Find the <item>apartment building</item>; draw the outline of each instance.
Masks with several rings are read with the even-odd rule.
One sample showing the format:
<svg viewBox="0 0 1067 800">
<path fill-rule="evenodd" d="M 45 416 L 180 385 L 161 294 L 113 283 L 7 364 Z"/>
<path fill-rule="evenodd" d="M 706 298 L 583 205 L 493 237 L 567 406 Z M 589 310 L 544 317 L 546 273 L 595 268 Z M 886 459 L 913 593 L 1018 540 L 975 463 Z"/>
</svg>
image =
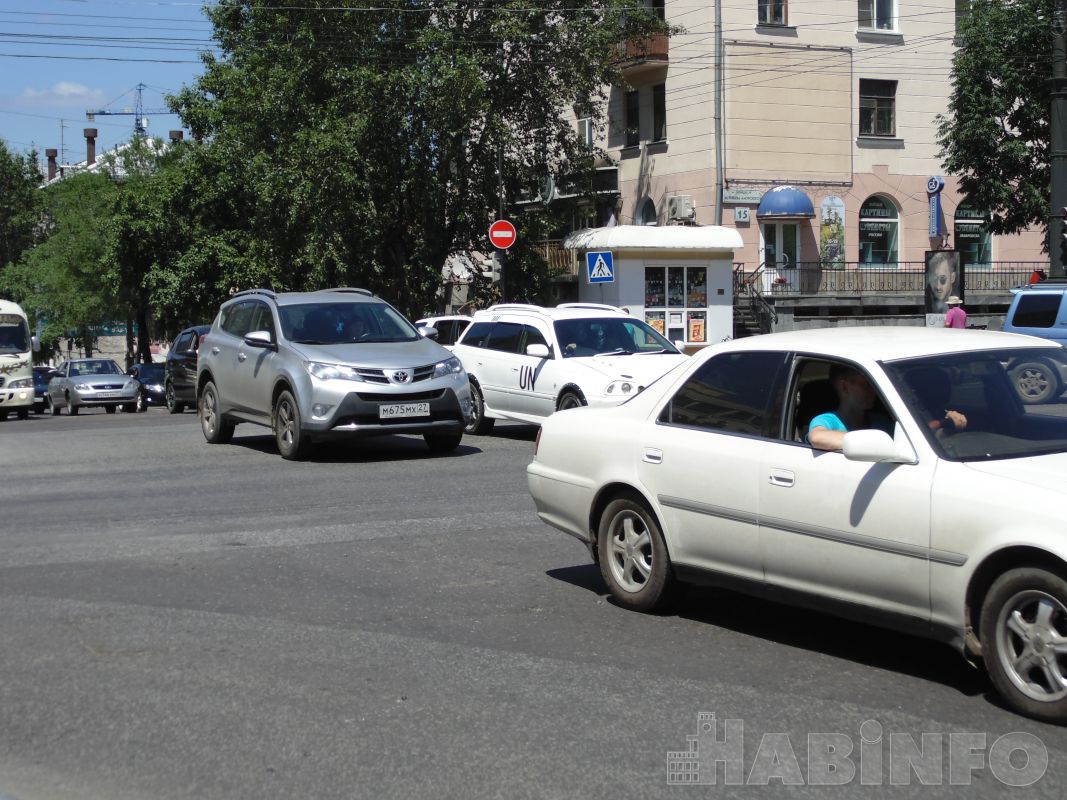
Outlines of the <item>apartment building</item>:
<svg viewBox="0 0 1067 800">
<path fill-rule="evenodd" d="M 755 274 L 781 310 L 792 297 L 797 314 L 909 314 L 923 311 L 922 267 L 929 250 L 957 249 L 971 279 L 971 305 L 985 303 L 993 312 L 1007 300 L 1007 286 L 1045 259 L 1040 231 L 994 237 L 985 229 L 986 210 L 967 202 L 953 177 L 942 173 L 936 138 L 936 116 L 947 111 L 956 24 L 968 5 L 960 0 L 826 0 L 816 3 L 782 0 L 720 0 L 722 24 L 722 224 L 739 230 L 745 245 L 735 258 L 744 264 L 738 274 Z M 683 34 L 623 44 L 626 84 L 610 88 L 606 129 L 596 138 L 618 165 L 617 223 L 643 225 L 716 223 L 715 47 L 714 4 L 701 0 L 665 0 L 661 10 L 668 23 L 686 28 Z M 858 271 L 916 273 L 915 280 L 880 283 L 886 291 L 864 292 L 864 283 L 827 275 L 835 270 L 852 275 Z M 1014 273 L 999 280 L 979 280 L 980 273 Z"/>
</svg>

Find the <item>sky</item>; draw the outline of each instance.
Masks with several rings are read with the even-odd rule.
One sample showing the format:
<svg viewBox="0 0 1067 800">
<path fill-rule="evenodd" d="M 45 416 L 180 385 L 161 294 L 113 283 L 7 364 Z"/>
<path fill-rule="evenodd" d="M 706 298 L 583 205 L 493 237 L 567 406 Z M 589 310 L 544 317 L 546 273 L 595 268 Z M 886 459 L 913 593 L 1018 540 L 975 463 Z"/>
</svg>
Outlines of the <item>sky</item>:
<svg viewBox="0 0 1067 800">
<path fill-rule="evenodd" d="M 85 127 L 98 129 L 97 154 L 129 140 L 134 129 L 134 114 L 97 115 L 92 123 L 86 119 L 87 108 L 117 112 L 133 111 L 137 85 L 143 83 L 142 100 L 145 111 L 166 110 L 165 96 L 193 83 L 203 70 L 198 54 L 211 46 L 211 26 L 202 13 L 203 2 L 191 0 L 0 0 L 0 137 L 11 151 L 21 154 L 36 149 L 45 172 L 44 149 L 60 149 L 60 163 L 77 163 L 86 159 Z M 179 117 L 171 114 L 147 113 L 149 135 L 166 139 L 169 131 L 182 128 Z"/>
</svg>

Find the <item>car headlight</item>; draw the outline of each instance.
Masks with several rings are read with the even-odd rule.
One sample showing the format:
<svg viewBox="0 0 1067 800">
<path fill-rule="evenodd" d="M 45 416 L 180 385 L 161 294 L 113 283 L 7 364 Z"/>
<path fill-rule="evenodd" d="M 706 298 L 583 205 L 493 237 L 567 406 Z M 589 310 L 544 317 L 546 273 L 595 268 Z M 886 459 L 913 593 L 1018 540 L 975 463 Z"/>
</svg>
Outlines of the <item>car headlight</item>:
<svg viewBox="0 0 1067 800">
<path fill-rule="evenodd" d="M 85 391 L 91 389 L 91 385 L 87 383 L 79 383 L 75 385 L 75 389 L 81 391 Z"/>
<path fill-rule="evenodd" d="M 163 391 L 164 387 L 160 384 L 153 384 L 148 386 L 149 389 L 153 391 L 159 392 Z"/>
<path fill-rule="evenodd" d="M 15 389 L 27 388 L 31 387 L 33 383 L 32 379 L 21 379 L 10 382 L 8 385 L 8 388 Z"/>
<path fill-rule="evenodd" d="M 457 357 L 452 357 L 436 364 L 434 369 L 433 378 L 444 377 L 463 373 L 463 365 Z"/>
<path fill-rule="evenodd" d="M 316 362 L 306 362 L 306 368 L 311 376 L 321 380 L 346 380 L 363 382 L 364 378 L 353 368 L 339 365 Z"/>
<path fill-rule="evenodd" d="M 627 397 L 639 391 L 641 387 L 638 387 L 632 380 L 617 380 L 610 383 L 606 388 L 604 394 L 609 395 Z"/>
</svg>

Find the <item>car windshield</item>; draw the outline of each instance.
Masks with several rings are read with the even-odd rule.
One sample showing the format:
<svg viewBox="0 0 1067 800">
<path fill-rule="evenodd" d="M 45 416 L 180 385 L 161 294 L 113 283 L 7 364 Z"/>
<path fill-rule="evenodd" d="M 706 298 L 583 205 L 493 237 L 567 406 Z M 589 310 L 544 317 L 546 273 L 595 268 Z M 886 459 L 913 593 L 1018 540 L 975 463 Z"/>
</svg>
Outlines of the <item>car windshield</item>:
<svg viewBox="0 0 1067 800">
<path fill-rule="evenodd" d="M 164 371 L 162 365 L 140 365 L 138 368 L 138 374 L 139 380 L 143 383 L 158 383 L 162 382 L 164 375 Z"/>
<path fill-rule="evenodd" d="M 74 377 L 98 375 L 122 375 L 122 372 L 114 361 L 109 359 L 95 359 L 71 363 L 69 373 L 70 377 Z"/>
<path fill-rule="evenodd" d="M 589 357 L 597 355 L 617 355 L 667 353 L 677 354 L 678 350 L 666 339 L 647 324 L 634 318 L 621 316 L 558 320 L 554 323 L 555 333 L 563 357 Z"/>
<path fill-rule="evenodd" d="M 326 345 L 349 343 L 372 343 L 413 341 L 420 338 L 418 332 L 399 312 L 384 303 L 354 302 L 330 302 L 280 306 L 279 313 L 283 337 L 296 343 Z"/>
<path fill-rule="evenodd" d="M 0 353 L 22 353 L 29 352 L 31 348 L 30 336 L 27 324 L 24 318 L 16 314 L 0 314 Z"/>
<path fill-rule="evenodd" d="M 941 456 L 949 460 L 972 461 L 1013 458 L 1067 452 L 1067 398 L 1063 397 L 1067 374 L 1067 351 L 1059 347 L 964 352 L 888 362 L 884 367 L 918 423 Z M 948 412 L 955 412 L 962 417 L 959 425 Z"/>
</svg>

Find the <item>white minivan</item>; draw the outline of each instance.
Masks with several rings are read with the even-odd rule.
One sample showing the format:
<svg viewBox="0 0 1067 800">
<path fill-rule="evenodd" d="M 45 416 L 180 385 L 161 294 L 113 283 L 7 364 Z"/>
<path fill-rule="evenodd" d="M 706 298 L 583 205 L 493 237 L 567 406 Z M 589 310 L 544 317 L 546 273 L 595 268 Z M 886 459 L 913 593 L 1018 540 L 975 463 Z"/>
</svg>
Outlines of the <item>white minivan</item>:
<svg viewBox="0 0 1067 800">
<path fill-rule="evenodd" d="M 0 299 L 0 420 L 5 420 L 12 411 L 20 419 L 26 419 L 34 406 L 34 386 L 32 368 L 32 352 L 37 350 L 39 346 L 36 337 L 31 336 L 26 314 L 17 303 Z"/>
</svg>

